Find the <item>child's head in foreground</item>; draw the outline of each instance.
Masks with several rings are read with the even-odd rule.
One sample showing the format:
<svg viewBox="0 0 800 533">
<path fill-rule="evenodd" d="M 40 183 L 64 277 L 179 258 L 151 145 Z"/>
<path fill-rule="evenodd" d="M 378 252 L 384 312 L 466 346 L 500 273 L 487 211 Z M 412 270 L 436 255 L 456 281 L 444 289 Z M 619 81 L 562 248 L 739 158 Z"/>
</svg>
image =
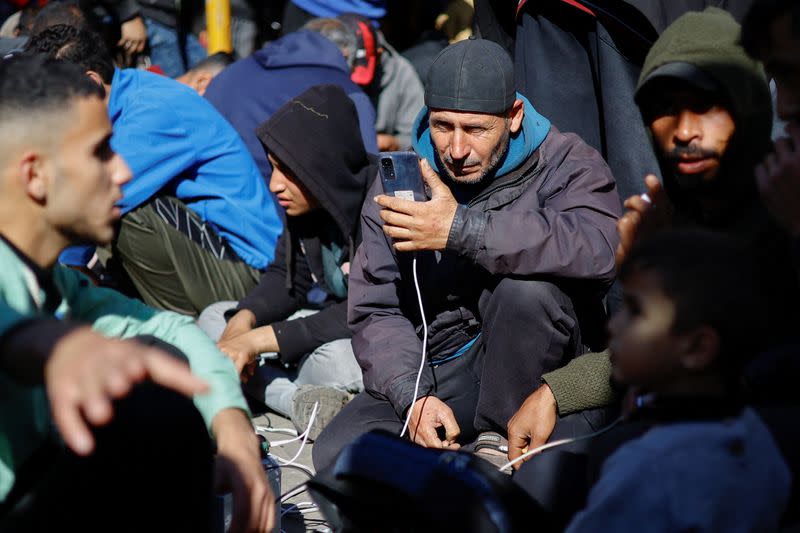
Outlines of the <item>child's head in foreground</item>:
<svg viewBox="0 0 800 533">
<path fill-rule="evenodd" d="M 664 232 L 636 247 L 621 267 L 619 275 L 623 290 L 623 305 L 609 322 L 610 342 L 614 377 L 620 383 L 637 386 L 648 392 L 689 395 L 732 391 L 738 384 L 743 365 L 757 353 L 764 329 L 761 324 L 764 313 L 754 260 L 739 243 L 726 236 L 698 229 Z"/>
</svg>

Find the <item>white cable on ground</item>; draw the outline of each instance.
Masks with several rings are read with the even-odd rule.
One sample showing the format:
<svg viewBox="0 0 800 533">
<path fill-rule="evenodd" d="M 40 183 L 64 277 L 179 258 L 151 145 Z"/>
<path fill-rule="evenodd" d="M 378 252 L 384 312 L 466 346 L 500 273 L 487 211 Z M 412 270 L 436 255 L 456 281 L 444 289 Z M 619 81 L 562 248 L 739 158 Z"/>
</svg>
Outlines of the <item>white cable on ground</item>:
<svg viewBox="0 0 800 533">
<path fill-rule="evenodd" d="M 296 465 L 296 461 L 301 454 L 307 442 L 311 427 L 312 427 L 315 420 L 319 405 L 319 402 L 315 402 L 309 421 L 308 426 L 302 434 L 302 442 L 295 456 L 290 460 L 283 459 L 273 454 L 270 454 L 285 466 Z"/>
<path fill-rule="evenodd" d="M 427 341 L 428 330 L 417 274 L 417 258 L 415 256 L 412 262 L 413 277 L 421 315 L 423 328 L 423 343 L 422 354 L 419 369 L 417 374 L 412 402 L 410 406 L 401 432 L 400 437 L 404 436 L 407 430 L 417 398 L 421 376 L 426 361 Z"/>
<path fill-rule="evenodd" d="M 288 428 L 276 428 L 264 426 L 256 425 L 255 429 L 257 433 L 278 433 L 290 435 L 294 436 L 298 436 L 298 432 L 296 430 Z"/>
<path fill-rule="evenodd" d="M 563 439 L 548 443 L 530 450 L 499 468 L 500 471 L 510 468 L 515 464 L 533 455 L 538 454 L 548 449 L 575 442 L 595 437 L 604 433 L 616 426 L 622 419 L 622 416 L 607 426 L 593 433 L 578 437 Z"/>
</svg>

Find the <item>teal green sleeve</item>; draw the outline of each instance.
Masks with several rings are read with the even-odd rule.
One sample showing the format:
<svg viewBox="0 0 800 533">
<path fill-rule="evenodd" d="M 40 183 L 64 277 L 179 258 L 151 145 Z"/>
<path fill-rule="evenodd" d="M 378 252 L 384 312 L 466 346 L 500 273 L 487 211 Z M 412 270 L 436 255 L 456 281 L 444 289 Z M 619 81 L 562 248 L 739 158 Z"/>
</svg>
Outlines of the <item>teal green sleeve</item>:
<svg viewBox="0 0 800 533">
<path fill-rule="evenodd" d="M 193 373 L 210 385 L 210 392 L 195 397 L 194 402 L 209 428 L 215 415 L 225 408 L 238 408 L 250 414 L 241 391 L 240 381 L 233 362 L 220 351 L 212 340 L 195 325 L 192 318 L 171 312 L 155 310 L 136 300 L 128 298 L 110 289 L 96 287 L 84 276 L 76 271 L 59 267 L 56 279 L 69 306 L 70 319 L 91 322 L 93 329 L 108 337 L 127 338 L 143 335 L 151 335 L 178 348 L 186 355 Z"/>
<path fill-rule="evenodd" d="M 0 337 L 2 337 L 8 332 L 22 323 L 32 319 L 34 317 L 28 314 L 27 315 L 19 312 L 7 304 L 6 300 L 0 299 Z"/>
</svg>

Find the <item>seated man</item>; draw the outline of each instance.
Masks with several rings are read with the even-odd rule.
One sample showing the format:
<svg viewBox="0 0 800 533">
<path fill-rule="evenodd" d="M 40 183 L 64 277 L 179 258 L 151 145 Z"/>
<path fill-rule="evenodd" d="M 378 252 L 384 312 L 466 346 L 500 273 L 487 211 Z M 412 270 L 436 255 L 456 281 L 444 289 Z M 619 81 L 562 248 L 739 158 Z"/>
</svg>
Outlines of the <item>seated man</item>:
<svg viewBox="0 0 800 533">
<path fill-rule="evenodd" d="M 456 447 L 475 438 L 480 431 L 502 431 L 541 374 L 563 365 L 593 343 L 591 331 L 582 326 L 602 324 L 597 308 L 614 275 L 615 224 L 620 210 L 613 178 L 601 157 L 574 135 L 561 133 L 514 89 L 514 75 L 510 57 L 497 44 L 481 40 L 469 40 L 447 47 L 432 66 L 425 93 L 426 103 L 415 125 L 415 150 L 424 158 L 420 167 L 431 192 L 431 201 L 418 203 L 380 195 L 380 181 L 371 187 L 362 215 L 363 241 L 352 264 L 348 305 L 355 354 L 363 370 L 366 392 L 357 396 L 321 434 L 313 451 L 317 468 L 327 466 L 342 447 L 358 435 L 376 427 L 400 434 L 406 418 L 412 440 L 427 447 Z M 418 280 L 425 317 L 421 316 L 414 280 Z M 420 364 L 426 335 L 428 360 Z"/>
<path fill-rule="evenodd" d="M 789 235 L 772 221 L 756 191 L 755 168 L 771 149 L 772 114 L 769 87 L 761 65 L 746 54 L 740 39 L 740 27 L 728 13 L 714 9 L 682 16 L 662 34 L 648 55 L 636 97 L 661 163 L 664 187 L 652 176 L 646 177 L 649 201 L 635 195 L 625 202 L 629 210 L 618 225 L 622 241 L 617 255 L 623 258 L 633 244 L 669 227 L 690 225 L 713 228 L 745 240 L 758 262 L 769 304 L 763 311 L 773 326 L 761 337 L 761 351 L 797 341 L 797 304 L 800 292 L 792 261 Z M 573 434 L 576 420 L 585 417 L 587 410 L 615 402 L 608 352 L 579 357 L 565 367 L 543 376 L 544 384 L 528 398 L 509 425 L 509 458 L 517 458 L 527 449 Z M 543 503 L 550 498 L 540 481 L 545 475 L 543 461 L 521 467 L 516 479 Z M 761 386 L 769 403 L 787 391 L 783 386 Z M 562 494 L 554 504 L 562 507 L 565 499 Z M 778 436 L 779 444 L 786 450 L 782 437 Z"/>
<path fill-rule="evenodd" d="M 130 179 L 130 169 L 110 145 L 112 133 L 101 90 L 72 63 L 38 57 L 20 57 L 0 62 L 0 263 L 0 443 L 0 528 L 4 531 L 49 531 L 61 528 L 84 531 L 208 530 L 211 515 L 212 463 L 208 431 L 216 440 L 216 487 L 234 492 L 234 529 L 238 531 L 268 531 L 274 504 L 260 461 L 259 448 L 233 366 L 188 317 L 157 311 L 106 288 L 97 288 L 79 272 L 55 264 L 63 249 L 78 242 L 110 243 L 120 211 L 121 186 Z M 163 352 L 121 339 L 148 335 L 183 351 L 195 376 Z M 187 409 L 178 395 L 159 387 L 136 385 L 145 379 L 194 396 L 195 409 Z M 51 421 L 60 430 L 64 443 L 51 431 Z"/>
<path fill-rule="evenodd" d="M 124 197 L 119 204 L 123 214 L 120 230 L 113 247 L 114 257 L 122 266 L 145 303 L 157 307 L 194 315 L 213 302 L 240 298 L 256 285 L 261 272 L 272 258 L 281 222 L 269 192 L 244 144 L 232 127 L 196 92 L 173 80 L 144 71 L 115 69 L 98 36 L 62 25 L 49 28 L 31 39 L 27 50 L 71 61 L 83 67 L 88 76 L 105 89 L 108 112 L 114 129 L 114 147 L 131 165 L 135 178 L 124 187 Z"/>
<path fill-rule="evenodd" d="M 703 231 L 681 231 L 658 235 L 632 251 L 620 271 L 624 303 L 609 323 L 613 373 L 616 380 L 632 387 L 630 405 L 634 405 L 623 426 L 650 425 L 642 435 L 624 444 L 604 462 L 599 478 L 590 491 L 587 504 L 566 529 L 570 533 L 589 531 L 625 531 L 633 526 L 640 531 L 776 531 L 788 498 L 792 478 L 775 440 L 761 418 L 741 401 L 741 374 L 744 364 L 761 350 L 761 333 L 767 326 L 762 310 L 766 303 L 754 259 L 738 241 Z"/>
<path fill-rule="evenodd" d="M 223 312 L 232 315 L 220 338 L 219 348 L 232 358 L 240 372 L 249 366 L 245 391 L 279 413 L 292 419 L 299 431 L 305 430 L 314 403 L 320 403 L 310 435 L 312 440 L 349 399 L 349 394 L 363 390 L 361 371 L 353 355 L 347 323 L 347 285 L 351 258 L 360 241 L 360 213 L 367 189 L 377 173 L 376 157 L 367 154 L 360 139 L 355 107 L 342 89 L 334 85 L 322 85 L 308 90 L 288 102 L 257 130 L 257 134 L 269 156 L 273 168 L 269 187 L 286 211 L 286 227 L 279 241 L 275 260 L 269 265 L 258 286 L 241 301 L 216 304 L 202 313 L 198 322 L 213 338 L 218 338 L 224 325 Z M 279 359 L 254 368 L 255 357 L 264 352 L 278 352 Z M 322 305 L 320 312 L 288 320 L 293 315 L 307 308 Z M 316 139 L 312 148 L 308 144 L 308 138 Z"/>
<path fill-rule="evenodd" d="M 227 52 L 217 52 L 204 59 L 185 73 L 174 79 L 194 89 L 199 95 L 203 96 L 212 80 L 226 68 L 235 62 L 233 55 Z"/>
</svg>

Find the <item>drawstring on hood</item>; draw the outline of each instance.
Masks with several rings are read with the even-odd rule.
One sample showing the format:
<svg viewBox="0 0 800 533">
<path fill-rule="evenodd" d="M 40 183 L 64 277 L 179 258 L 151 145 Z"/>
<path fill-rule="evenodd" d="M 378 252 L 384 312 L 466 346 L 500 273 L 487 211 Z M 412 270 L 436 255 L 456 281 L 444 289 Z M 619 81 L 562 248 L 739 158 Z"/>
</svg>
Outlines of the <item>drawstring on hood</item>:
<svg viewBox="0 0 800 533">
<path fill-rule="evenodd" d="M 289 101 L 257 129 L 256 133 L 264 148 L 283 164 L 311 194 L 318 203 L 321 211 L 298 217 L 287 217 L 286 231 L 287 289 L 292 287 L 294 257 L 296 253 L 295 239 L 302 238 L 296 234 L 303 225 L 311 224 L 310 233 L 320 237 L 323 255 L 332 254 L 338 258 L 342 249 L 347 245 L 350 258 L 360 240 L 360 212 L 368 187 L 377 173 L 377 165 L 374 157 L 367 154 L 361 139 L 358 118 L 354 104 L 341 88 L 335 85 L 321 85 L 312 88 Z M 336 291 L 331 285 L 342 286 L 336 279 L 340 275 L 326 267 L 325 277 L 330 289 Z M 329 268 L 332 264 L 327 256 L 323 261 Z"/>
<path fill-rule="evenodd" d="M 494 176 L 502 176 L 511 172 L 520 166 L 541 144 L 549 133 L 551 124 L 548 119 L 536 111 L 532 104 L 524 96 L 517 92 L 515 96 L 524 102 L 524 116 L 522 126 L 518 132 L 510 135 L 509 147 L 499 168 L 494 171 Z M 436 154 L 436 149 L 431 138 L 429 123 L 429 115 L 430 111 L 427 106 L 423 106 L 412 128 L 412 145 L 417 154 L 427 160 L 440 176 L 447 176 Z"/>
</svg>

